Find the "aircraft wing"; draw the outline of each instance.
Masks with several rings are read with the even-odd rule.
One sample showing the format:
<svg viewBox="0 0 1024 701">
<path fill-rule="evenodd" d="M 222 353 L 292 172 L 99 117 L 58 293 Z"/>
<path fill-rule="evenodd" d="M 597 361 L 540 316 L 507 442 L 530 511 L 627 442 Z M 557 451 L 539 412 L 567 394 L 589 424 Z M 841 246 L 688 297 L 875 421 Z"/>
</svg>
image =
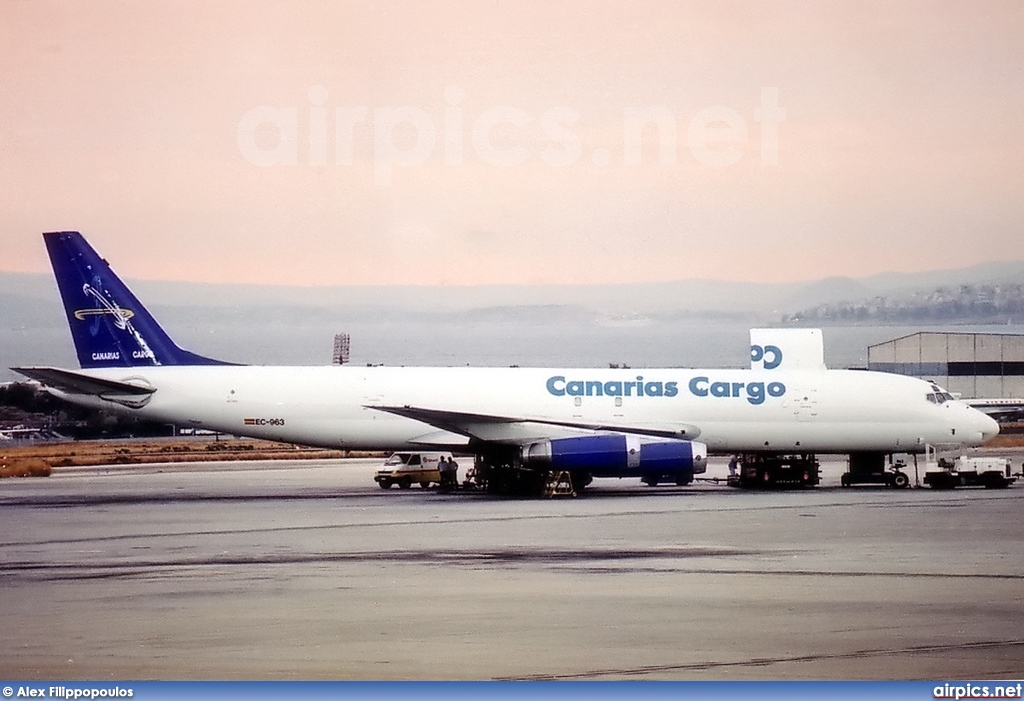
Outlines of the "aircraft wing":
<svg viewBox="0 0 1024 701">
<path fill-rule="evenodd" d="M 52 367 L 17 367 L 11 369 L 54 389 L 68 394 L 91 395 L 128 406 L 136 407 L 144 405 L 157 389 L 150 386 L 94 377 L 83 373 Z"/>
<path fill-rule="evenodd" d="M 409 406 L 382 406 L 368 405 L 369 408 L 416 420 L 444 431 L 487 443 L 523 444 L 539 440 L 600 432 L 611 432 L 651 437 L 693 440 L 699 435 L 700 430 L 697 426 L 682 424 L 646 424 L 642 426 L 614 423 L 558 420 L 539 417 L 515 417 L 451 411 Z"/>
</svg>

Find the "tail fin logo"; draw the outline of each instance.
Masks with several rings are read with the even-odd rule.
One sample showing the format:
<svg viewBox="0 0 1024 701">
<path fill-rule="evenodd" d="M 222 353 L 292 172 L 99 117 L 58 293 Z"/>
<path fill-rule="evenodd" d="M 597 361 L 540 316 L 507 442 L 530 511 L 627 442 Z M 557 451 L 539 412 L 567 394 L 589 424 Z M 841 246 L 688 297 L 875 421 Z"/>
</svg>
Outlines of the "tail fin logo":
<svg viewBox="0 0 1024 701">
<path fill-rule="evenodd" d="M 132 352 L 132 357 L 137 360 L 155 360 L 156 356 L 142 335 L 133 326 L 129 320 L 135 315 L 132 310 L 122 308 L 90 284 L 86 283 L 82 287 L 83 294 L 87 297 L 91 297 L 99 306 L 92 309 L 81 309 L 74 312 L 75 318 L 85 322 L 91 317 L 94 323 L 90 331 L 94 337 L 99 331 L 99 320 L 108 315 L 113 317 L 112 321 L 117 329 L 128 332 L 140 349 Z"/>
<path fill-rule="evenodd" d="M 772 345 L 759 345 L 755 344 L 751 346 L 751 361 L 754 363 L 762 363 L 765 370 L 772 370 L 777 368 L 781 365 L 783 358 L 782 350 L 778 346 Z"/>
<path fill-rule="evenodd" d="M 94 299 L 101 307 L 90 309 L 81 309 L 74 312 L 75 318 L 84 322 L 88 317 L 109 314 L 113 316 L 115 325 L 122 330 L 126 330 L 130 328 L 129 320 L 134 316 L 133 310 L 123 309 L 107 299 L 99 292 L 89 284 L 84 284 L 82 290 L 85 295 Z"/>
</svg>

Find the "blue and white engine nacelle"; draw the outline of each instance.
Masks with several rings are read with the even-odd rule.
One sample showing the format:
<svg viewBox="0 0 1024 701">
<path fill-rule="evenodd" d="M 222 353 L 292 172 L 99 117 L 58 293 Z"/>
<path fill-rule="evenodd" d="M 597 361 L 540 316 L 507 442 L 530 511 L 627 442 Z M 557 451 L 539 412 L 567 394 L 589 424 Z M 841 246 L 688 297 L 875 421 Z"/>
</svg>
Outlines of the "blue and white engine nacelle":
<svg viewBox="0 0 1024 701">
<path fill-rule="evenodd" d="M 610 434 L 551 439 L 531 444 L 522 449 L 522 461 L 525 465 L 588 474 L 595 477 L 640 477 L 643 481 L 654 484 L 660 481 L 689 484 L 695 473 L 705 473 L 707 464 L 707 446 L 702 442 L 644 437 L 625 434 Z"/>
</svg>

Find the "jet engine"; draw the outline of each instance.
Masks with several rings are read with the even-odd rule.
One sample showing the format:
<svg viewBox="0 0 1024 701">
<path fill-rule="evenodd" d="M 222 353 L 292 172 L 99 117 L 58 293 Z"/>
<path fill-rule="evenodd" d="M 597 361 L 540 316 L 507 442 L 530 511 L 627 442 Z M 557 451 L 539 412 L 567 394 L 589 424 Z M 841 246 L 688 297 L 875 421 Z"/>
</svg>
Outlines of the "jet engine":
<svg viewBox="0 0 1024 701">
<path fill-rule="evenodd" d="M 660 479 L 688 485 L 694 473 L 703 473 L 706 469 L 707 449 L 705 444 L 693 441 L 651 438 L 624 434 L 607 434 L 551 439 L 531 444 L 522 449 L 522 462 L 526 466 L 583 473 L 599 477 L 640 477 L 646 482 L 655 484 Z"/>
</svg>

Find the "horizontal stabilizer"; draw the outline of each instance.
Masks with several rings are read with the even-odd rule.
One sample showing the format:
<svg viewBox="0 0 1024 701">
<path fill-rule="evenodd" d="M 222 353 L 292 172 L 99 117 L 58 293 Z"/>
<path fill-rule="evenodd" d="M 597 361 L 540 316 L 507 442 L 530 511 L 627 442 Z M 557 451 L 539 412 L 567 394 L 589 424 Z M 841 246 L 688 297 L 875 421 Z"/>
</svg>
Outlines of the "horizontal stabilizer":
<svg viewBox="0 0 1024 701">
<path fill-rule="evenodd" d="M 133 408 L 141 407 L 149 401 L 156 388 L 146 385 L 100 378 L 64 369 L 49 367 L 17 367 L 11 369 L 41 383 L 47 387 L 67 394 L 95 396 L 99 398 Z"/>
<path fill-rule="evenodd" d="M 152 387 L 94 377 L 76 372 L 58 368 L 46 367 L 17 367 L 11 369 L 52 388 L 71 393 L 82 394 L 100 395 L 113 392 L 130 395 L 150 395 L 157 390 Z"/>
</svg>

